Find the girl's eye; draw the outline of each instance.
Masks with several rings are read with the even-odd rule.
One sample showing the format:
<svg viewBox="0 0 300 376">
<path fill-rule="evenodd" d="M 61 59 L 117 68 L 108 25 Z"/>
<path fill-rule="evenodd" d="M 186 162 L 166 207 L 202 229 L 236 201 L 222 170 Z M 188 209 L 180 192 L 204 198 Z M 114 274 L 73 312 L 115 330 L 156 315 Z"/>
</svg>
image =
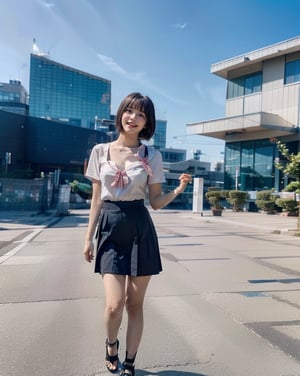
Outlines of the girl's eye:
<svg viewBox="0 0 300 376">
<path fill-rule="evenodd" d="M 126 113 L 131 114 L 135 112 L 137 116 L 141 117 L 141 118 L 145 119 L 146 117 L 145 113 L 135 110 L 131 109 L 132 108 L 127 108 L 125 111 Z"/>
</svg>

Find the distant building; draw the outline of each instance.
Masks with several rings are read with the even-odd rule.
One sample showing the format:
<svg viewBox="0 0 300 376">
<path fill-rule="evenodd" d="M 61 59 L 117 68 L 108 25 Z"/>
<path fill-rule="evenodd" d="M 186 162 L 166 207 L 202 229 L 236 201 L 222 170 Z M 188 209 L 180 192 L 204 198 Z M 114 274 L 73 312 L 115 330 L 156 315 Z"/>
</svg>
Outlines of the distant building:
<svg viewBox="0 0 300 376">
<path fill-rule="evenodd" d="M 19 80 L 10 80 L 9 83 L 0 83 L 0 110 L 11 112 L 23 115 L 28 115 L 29 108 L 28 101 L 28 93 Z"/>
<path fill-rule="evenodd" d="M 166 147 L 162 148 L 161 147 L 160 152 L 161 152 L 163 161 L 167 163 L 171 163 L 178 162 L 186 160 L 186 150 L 184 149 L 182 149 L 164 148 Z"/>
<path fill-rule="evenodd" d="M 0 177 L 6 176 L 5 156 L 9 152 L 11 160 L 7 169 L 9 177 L 33 178 L 39 177 L 41 172 L 48 173 L 59 169 L 62 173 L 77 174 L 83 174 L 85 164 L 94 145 L 107 142 L 107 133 L 69 125 L 44 119 L 31 117 L 0 110 Z"/>
<path fill-rule="evenodd" d="M 30 61 L 30 102 L 29 116 L 38 117 L 47 119 L 85 128 L 94 129 L 95 123 L 95 119 L 110 119 L 111 103 L 111 81 L 81 71 L 64 65 L 51 60 L 45 56 L 37 54 L 31 54 Z"/>
<path fill-rule="evenodd" d="M 166 194 L 178 187 L 179 182 L 178 178 L 181 173 L 189 173 L 195 178 L 203 178 L 204 186 L 204 194 L 208 189 L 208 187 L 217 186 L 223 189 L 223 180 L 224 176 L 223 172 L 210 171 L 210 163 L 192 159 L 188 160 L 184 160 L 173 163 L 168 163 L 164 162 L 164 168 L 166 181 L 163 185 L 163 190 Z M 169 209 L 186 209 L 191 210 L 193 203 L 193 184 L 189 184 L 183 193 L 175 198 L 167 207 Z M 204 196 L 203 207 L 207 209 L 210 208 Z"/>
<path fill-rule="evenodd" d="M 227 80 L 226 111 L 225 118 L 199 122 L 187 125 L 188 133 L 207 136 L 220 139 L 225 141 L 225 172 L 224 189 L 233 189 L 237 186 L 240 190 L 253 191 L 272 189 L 281 190 L 287 182 L 274 167 L 274 161 L 279 155 L 276 145 L 270 141 L 276 138 L 287 144 L 290 152 L 297 154 L 300 150 L 300 36 L 292 39 L 259 49 L 212 65 L 211 72 Z"/>
<path fill-rule="evenodd" d="M 109 119 L 98 119 L 96 116 L 95 121 L 94 129 L 102 132 L 106 133 L 108 137 L 108 141 L 110 141 L 110 142 L 118 138 L 118 132 L 115 125 L 115 121 L 116 117 L 115 115 L 111 115 Z"/>
<path fill-rule="evenodd" d="M 156 128 L 155 133 L 152 140 L 153 142 L 153 146 L 158 149 L 165 148 L 166 146 L 166 140 L 167 126 L 167 122 L 166 120 L 156 119 Z"/>
</svg>

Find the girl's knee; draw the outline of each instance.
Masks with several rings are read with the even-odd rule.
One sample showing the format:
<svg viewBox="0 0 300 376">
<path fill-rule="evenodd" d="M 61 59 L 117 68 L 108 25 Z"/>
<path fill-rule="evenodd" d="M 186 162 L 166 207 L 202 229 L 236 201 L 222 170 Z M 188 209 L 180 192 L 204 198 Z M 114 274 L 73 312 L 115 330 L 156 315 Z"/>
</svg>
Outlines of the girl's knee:
<svg viewBox="0 0 300 376">
<path fill-rule="evenodd" d="M 107 316 L 113 319 L 121 316 L 123 312 L 124 306 L 125 305 L 120 303 L 118 304 L 111 304 L 107 305 L 105 309 L 106 313 Z"/>
<path fill-rule="evenodd" d="M 130 300 L 131 299 L 126 299 L 126 308 L 128 315 L 133 315 L 135 316 L 142 313 L 143 311 L 143 302 L 138 301 L 138 302 Z"/>
</svg>

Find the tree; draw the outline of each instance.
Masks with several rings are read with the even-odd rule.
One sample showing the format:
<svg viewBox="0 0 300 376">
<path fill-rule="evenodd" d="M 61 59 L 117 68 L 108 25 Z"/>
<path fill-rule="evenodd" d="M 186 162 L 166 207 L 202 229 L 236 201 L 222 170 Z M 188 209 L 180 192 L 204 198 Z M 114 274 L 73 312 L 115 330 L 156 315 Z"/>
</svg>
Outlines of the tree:
<svg viewBox="0 0 300 376">
<path fill-rule="evenodd" d="M 275 161 L 275 167 L 280 170 L 286 175 L 294 181 L 289 183 L 285 190 L 294 192 L 299 194 L 300 178 L 300 151 L 296 154 L 290 152 L 285 143 L 283 143 L 276 139 L 272 139 L 271 142 L 275 142 L 279 151 L 284 158 L 284 160 Z M 281 198 L 276 200 L 276 204 L 283 208 L 284 210 L 294 212 L 298 212 L 297 234 L 300 234 L 300 209 L 299 200 L 286 198 Z"/>
<path fill-rule="evenodd" d="M 278 140 L 274 140 L 276 144 L 278 149 L 285 160 L 283 161 L 275 161 L 275 167 L 280 170 L 286 175 L 295 180 L 298 182 L 300 181 L 300 151 L 296 154 L 290 152 L 285 143 L 282 143 L 282 142 Z"/>
</svg>

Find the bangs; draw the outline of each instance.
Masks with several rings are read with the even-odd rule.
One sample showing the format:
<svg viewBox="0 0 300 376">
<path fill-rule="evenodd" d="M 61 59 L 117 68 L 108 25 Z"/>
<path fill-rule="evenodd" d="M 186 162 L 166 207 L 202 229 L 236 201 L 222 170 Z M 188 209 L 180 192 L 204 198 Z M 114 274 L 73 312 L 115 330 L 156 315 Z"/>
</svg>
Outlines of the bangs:
<svg viewBox="0 0 300 376">
<path fill-rule="evenodd" d="M 134 98 L 128 103 L 127 107 L 130 108 L 140 111 L 144 113 L 146 113 L 147 105 L 147 99 L 145 98 Z"/>
</svg>

